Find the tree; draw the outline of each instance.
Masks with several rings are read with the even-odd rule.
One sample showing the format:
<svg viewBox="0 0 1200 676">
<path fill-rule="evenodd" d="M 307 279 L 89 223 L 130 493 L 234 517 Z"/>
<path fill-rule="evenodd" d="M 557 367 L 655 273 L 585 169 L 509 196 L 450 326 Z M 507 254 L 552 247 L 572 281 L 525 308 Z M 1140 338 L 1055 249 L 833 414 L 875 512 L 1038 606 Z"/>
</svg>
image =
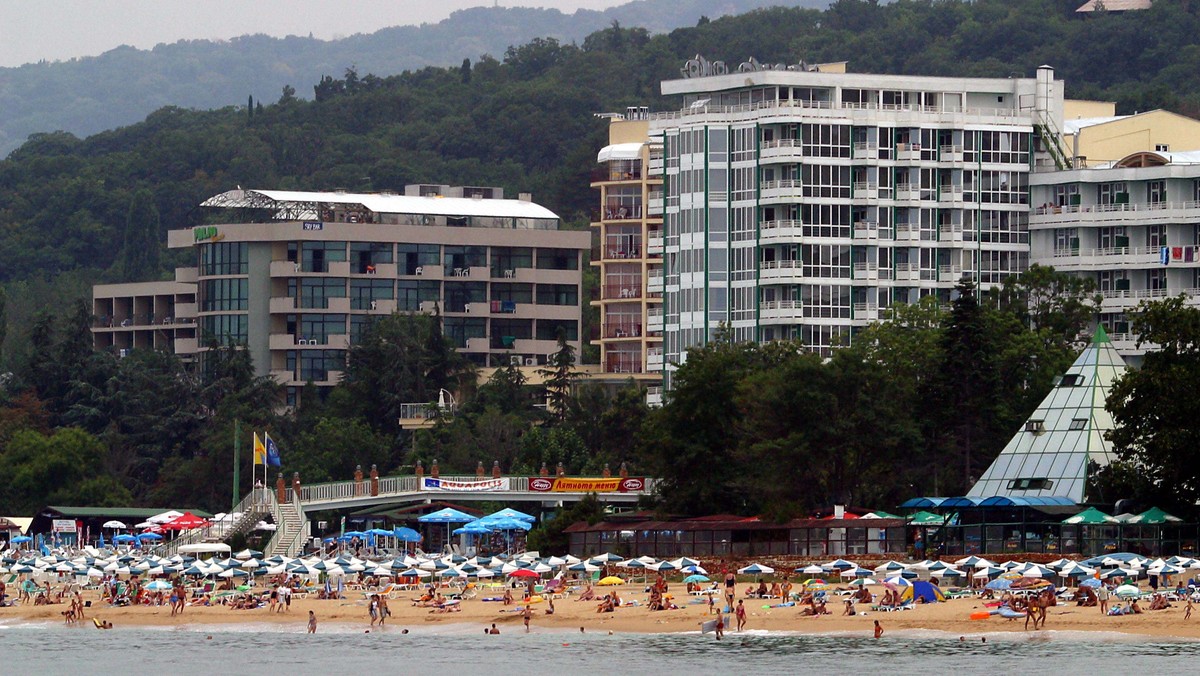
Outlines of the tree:
<svg viewBox="0 0 1200 676">
<path fill-rule="evenodd" d="M 1126 371 L 1109 393 L 1106 406 L 1113 417 L 1114 428 L 1108 435 L 1118 455 L 1156 488 L 1163 500 L 1175 500 L 1180 505 L 1194 506 L 1200 498 L 1200 466 L 1194 461 L 1195 449 L 1200 447 L 1200 427 L 1194 422 L 1200 418 L 1200 400 L 1195 395 L 1195 384 L 1200 376 L 1200 310 L 1189 306 L 1185 295 L 1160 301 L 1142 304 L 1132 318 L 1131 330 L 1139 336 L 1139 344 L 1157 344 L 1159 349 L 1145 354 L 1141 368 Z"/>
<path fill-rule="evenodd" d="M 138 281 L 154 279 L 159 275 L 159 249 L 160 217 L 151 192 L 146 189 L 139 189 L 131 198 L 126 221 L 123 248 L 123 278 L 129 281 Z"/>
<path fill-rule="evenodd" d="M 529 549 L 534 550 L 557 552 L 564 552 L 570 550 L 570 537 L 564 530 L 575 523 L 585 522 L 592 526 L 604 518 L 604 508 L 594 493 L 587 495 L 571 506 L 562 508 L 550 520 L 544 520 L 527 534 L 527 545 Z"/>
<path fill-rule="evenodd" d="M 561 423 L 568 417 L 572 399 L 572 389 L 578 376 L 575 370 L 575 348 L 567 341 L 565 331 L 560 327 L 557 337 L 557 349 L 545 367 L 536 372 L 544 378 L 544 387 L 546 392 L 548 412 L 553 423 Z"/>
<path fill-rule="evenodd" d="M 471 83 L 471 62 L 469 58 L 464 58 L 459 70 L 461 83 L 465 85 Z"/>
<path fill-rule="evenodd" d="M 7 294 L 3 287 L 0 287 L 0 365 L 3 365 L 3 350 L 5 341 L 7 334 Z"/>
</svg>

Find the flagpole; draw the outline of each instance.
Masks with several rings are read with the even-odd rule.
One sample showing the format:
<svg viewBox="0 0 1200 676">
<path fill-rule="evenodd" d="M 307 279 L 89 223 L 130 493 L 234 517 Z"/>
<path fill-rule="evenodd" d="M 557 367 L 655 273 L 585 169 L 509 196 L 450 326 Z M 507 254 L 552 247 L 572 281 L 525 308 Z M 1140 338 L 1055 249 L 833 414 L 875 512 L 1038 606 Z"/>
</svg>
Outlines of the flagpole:
<svg viewBox="0 0 1200 676">
<path fill-rule="evenodd" d="M 235 419 L 234 457 L 233 470 L 233 481 L 232 504 L 230 512 L 232 514 L 236 509 L 239 499 L 239 490 L 240 438 L 240 420 Z"/>
</svg>

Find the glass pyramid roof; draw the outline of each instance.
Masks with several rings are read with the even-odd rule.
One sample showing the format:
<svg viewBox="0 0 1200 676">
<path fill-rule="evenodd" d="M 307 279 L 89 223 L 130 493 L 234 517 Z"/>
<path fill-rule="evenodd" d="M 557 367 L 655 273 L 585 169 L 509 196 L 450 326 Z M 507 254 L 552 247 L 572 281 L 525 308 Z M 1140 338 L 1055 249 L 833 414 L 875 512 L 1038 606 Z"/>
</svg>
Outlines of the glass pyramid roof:
<svg viewBox="0 0 1200 676">
<path fill-rule="evenodd" d="M 1063 496 L 1079 503 L 1084 502 L 1089 459 L 1103 467 L 1115 458 L 1110 442 L 1104 438 L 1105 432 L 1113 428 L 1113 421 L 1104 404 L 1113 382 L 1126 370 L 1125 362 L 1112 345 L 1102 327 L 1098 327 L 1091 343 L 1080 355 L 968 493 L 969 497 L 1030 497 Z"/>
</svg>

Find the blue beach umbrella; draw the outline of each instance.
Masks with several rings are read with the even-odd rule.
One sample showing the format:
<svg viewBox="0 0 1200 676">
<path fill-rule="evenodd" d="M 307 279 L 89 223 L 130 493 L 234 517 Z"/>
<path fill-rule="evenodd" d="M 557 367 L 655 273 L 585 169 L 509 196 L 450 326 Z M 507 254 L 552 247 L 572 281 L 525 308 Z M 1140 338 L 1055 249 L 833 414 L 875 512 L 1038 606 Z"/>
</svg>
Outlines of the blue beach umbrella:
<svg viewBox="0 0 1200 676">
<path fill-rule="evenodd" d="M 1011 580 L 999 578 L 990 581 L 985 585 L 985 589 L 1000 591 L 1011 589 Z"/>
<path fill-rule="evenodd" d="M 393 537 L 394 537 L 403 542 L 419 542 L 422 540 L 422 536 L 416 531 L 410 528 L 404 527 L 398 527 L 393 530 Z"/>
<path fill-rule="evenodd" d="M 137 536 L 138 540 L 147 540 L 151 541 L 164 539 L 163 537 L 156 533 L 142 533 Z"/>
<path fill-rule="evenodd" d="M 684 578 L 683 583 L 697 583 L 710 582 L 711 580 L 707 576 L 696 574 L 690 575 Z"/>
<path fill-rule="evenodd" d="M 21 544 L 30 542 L 34 539 L 31 537 L 21 535 L 23 536 L 18 536 L 11 539 L 10 542 L 14 544 Z"/>
</svg>

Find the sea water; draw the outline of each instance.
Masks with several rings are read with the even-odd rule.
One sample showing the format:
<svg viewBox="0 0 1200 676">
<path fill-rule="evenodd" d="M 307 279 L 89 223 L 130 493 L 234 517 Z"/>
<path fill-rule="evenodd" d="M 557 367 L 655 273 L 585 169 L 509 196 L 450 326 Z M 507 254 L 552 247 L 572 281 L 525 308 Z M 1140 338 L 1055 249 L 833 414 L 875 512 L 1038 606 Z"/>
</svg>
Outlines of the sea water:
<svg viewBox="0 0 1200 676">
<path fill-rule="evenodd" d="M 921 630 L 889 632 L 880 640 L 856 634 L 819 635 L 756 631 L 726 634 L 724 641 L 696 633 L 670 634 L 589 633 L 503 628 L 501 636 L 485 635 L 482 626 L 417 627 L 402 635 L 399 627 L 365 633 L 362 626 L 323 624 L 316 635 L 304 634 L 304 627 L 231 625 L 158 628 L 120 627 L 107 631 L 81 626 L 0 623 L 0 674 L 126 675 L 132 672 L 159 674 L 212 674 L 275 673 L 327 675 L 339 673 L 462 674 L 518 673 L 555 675 L 625 673 L 743 674 L 846 673 L 932 674 L 1042 673 L 1050 671 L 1069 674 L 1190 673 L 1200 658 L 1200 642 L 1092 632 L 991 633 L 983 643 L 981 635 L 960 636 Z"/>
</svg>

